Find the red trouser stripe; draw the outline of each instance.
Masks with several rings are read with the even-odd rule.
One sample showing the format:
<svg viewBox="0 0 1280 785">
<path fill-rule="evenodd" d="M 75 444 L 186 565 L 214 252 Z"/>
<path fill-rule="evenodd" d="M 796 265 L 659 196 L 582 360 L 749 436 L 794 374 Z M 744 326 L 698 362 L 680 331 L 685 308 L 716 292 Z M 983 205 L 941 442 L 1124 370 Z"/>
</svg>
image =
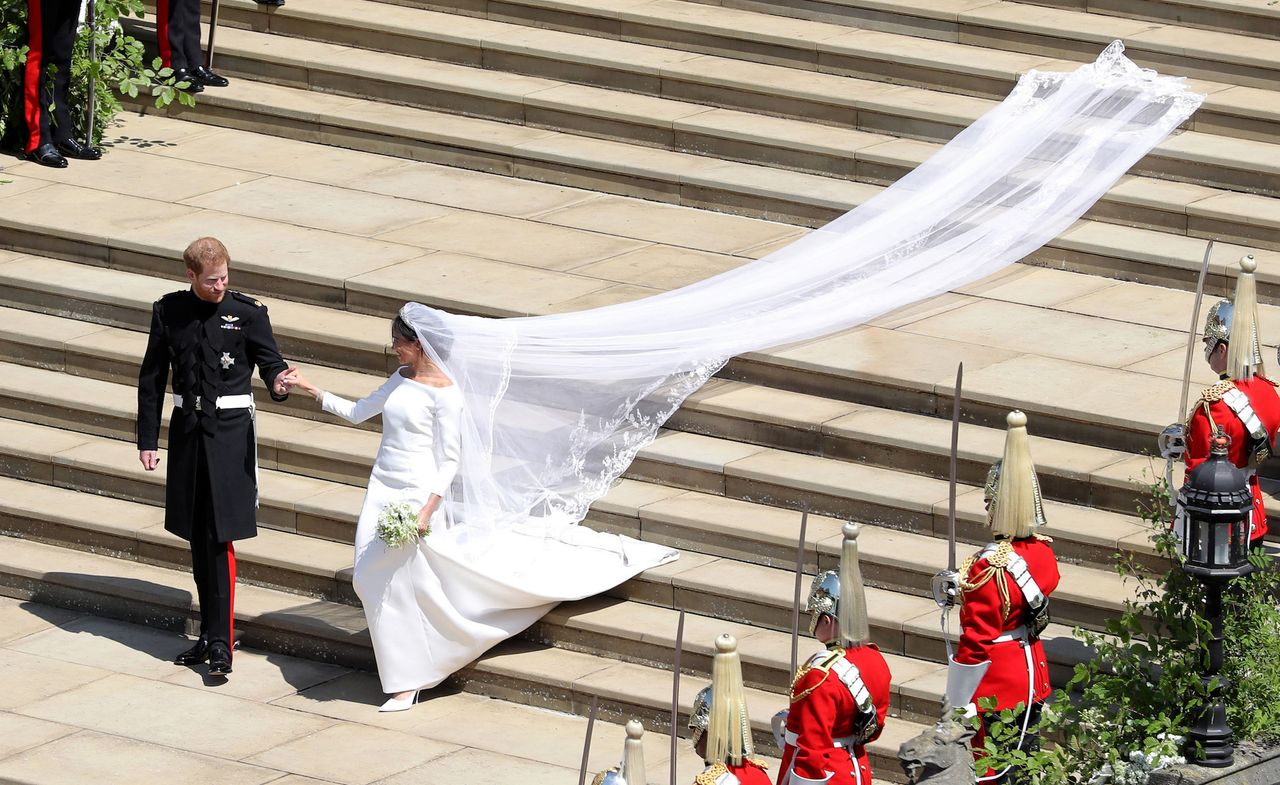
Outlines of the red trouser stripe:
<svg viewBox="0 0 1280 785">
<path fill-rule="evenodd" d="M 40 79 L 42 70 L 43 22 L 41 10 L 42 0 L 28 0 L 28 13 L 29 47 L 25 67 L 23 97 L 24 115 L 28 131 L 28 136 L 25 151 L 32 152 L 39 146 L 41 139 Z"/>
<path fill-rule="evenodd" d="M 171 48 L 169 38 L 169 21 L 170 5 L 169 0 L 157 0 L 157 43 L 163 67 L 171 67 Z"/>
<path fill-rule="evenodd" d="M 228 631 L 228 646 L 234 648 L 234 617 L 235 597 L 236 575 L 236 561 L 234 548 L 232 542 L 228 542 L 227 545 L 228 552 L 227 557 L 229 586 Z"/>
</svg>

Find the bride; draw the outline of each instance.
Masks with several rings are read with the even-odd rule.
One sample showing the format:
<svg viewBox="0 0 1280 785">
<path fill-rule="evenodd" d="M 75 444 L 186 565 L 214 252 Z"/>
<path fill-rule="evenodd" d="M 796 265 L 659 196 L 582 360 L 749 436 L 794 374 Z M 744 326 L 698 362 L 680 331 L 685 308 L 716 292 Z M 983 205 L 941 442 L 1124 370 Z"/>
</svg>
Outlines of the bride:
<svg viewBox="0 0 1280 785">
<path fill-rule="evenodd" d="M 438 574 L 432 569 L 421 542 L 391 549 L 375 534 L 380 513 L 389 504 L 406 501 L 418 509 L 418 532 L 425 534 L 438 513 L 459 465 L 461 395 L 453 381 L 431 360 L 412 327 L 398 314 L 392 322 L 392 347 L 401 365 L 375 392 L 355 403 L 318 388 L 294 368 L 288 381 L 317 399 L 325 411 L 357 424 L 381 412 L 383 419 L 382 436 L 356 529 L 353 585 L 364 607 L 383 689 L 392 695 L 379 711 L 402 711 L 414 704 L 418 690 L 435 686 L 442 679 L 437 662 L 451 659 L 449 649 L 468 633 L 449 615 Z M 443 359 L 448 357 L 449 345 L 439 338 L 433 348 Z"/>
</svg>

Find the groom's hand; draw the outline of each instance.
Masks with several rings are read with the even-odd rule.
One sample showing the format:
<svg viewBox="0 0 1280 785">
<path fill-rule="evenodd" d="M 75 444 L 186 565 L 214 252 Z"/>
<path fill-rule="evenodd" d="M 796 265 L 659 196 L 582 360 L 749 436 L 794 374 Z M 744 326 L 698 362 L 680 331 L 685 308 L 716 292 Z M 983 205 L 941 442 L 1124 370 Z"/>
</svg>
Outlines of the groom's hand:
<svg viewBox="0 0 1280 785">
<path fill-rule="evenodd" d="M 277 375 L 273 383 L 273 392 L 278 396 L 283 396 L 288 394 L 296 380 L 297 368 L 291 367 Z"/>
<path fill-rule="evenodd" d="M 153 471 L 159 464 L 158 450 L 143 450 L 138 453 L 140 461 L 146 471 Z"/>
</svg>

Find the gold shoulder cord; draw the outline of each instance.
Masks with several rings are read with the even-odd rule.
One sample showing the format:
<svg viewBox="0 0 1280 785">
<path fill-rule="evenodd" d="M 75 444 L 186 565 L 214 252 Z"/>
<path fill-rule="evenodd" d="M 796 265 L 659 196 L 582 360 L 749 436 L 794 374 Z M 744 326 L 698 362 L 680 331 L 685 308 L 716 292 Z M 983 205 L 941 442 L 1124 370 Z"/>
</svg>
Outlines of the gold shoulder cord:
<svg viewBox="0 0 1280 785">
<path fill-rule="evenodd" d="M 729 772 L 724 763 L 716 763 L 707 768 L 695 778 L 695 785 L 715 785 L 720 776 Z"/>
<path fill-rule="evenodd" d="M 812 666 L 806 665 L 798 668 L 790 688 L 791 703 L 795 703 L 807 697 L 823 684 L 830 673 L 830 669 L 834 663 L 844 656 L 845 650 L 839 646 L 831 649 L 829 655 L 819 663 Z M 797 695 L 795 691 L 797 686 L 801 680 L 811 670 L 820 670 L 823 674 L 823 678 L 802 693 Z"/>
<path fill-rule="evenodd" d="M 986 557 L 987 565 L 972 581 L 961 578 L 959 584 L 962 594 L 973 591 L 983 586 L 997 574 L 1002 572 L 1008 567 L 1009 559 L 1013 552 L 1011 542 L 1006 539 L 999 542 L 994 552 Z M 1006 581 L 1002 580 L 996 582 L 997 589 L 1001 598 L 1002 620 L 1007 620 L 1011 610 L 1011 602 Z M 978 558 L 972 555 L 963 564 L 959 574 L 967 575 Z"/>
</svg>

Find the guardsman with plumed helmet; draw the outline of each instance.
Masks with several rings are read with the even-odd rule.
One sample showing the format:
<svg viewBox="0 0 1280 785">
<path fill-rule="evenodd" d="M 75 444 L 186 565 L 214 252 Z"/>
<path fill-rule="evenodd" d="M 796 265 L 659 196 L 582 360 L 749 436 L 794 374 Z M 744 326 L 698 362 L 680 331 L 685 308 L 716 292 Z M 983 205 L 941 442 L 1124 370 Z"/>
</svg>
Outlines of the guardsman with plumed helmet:
<svg viewBox="0 0 1280 785">
<path fill-rule="evenodd" d="M 754 747 L 745 698 L 745 692 L 736 638 L 726 633 L 716 638 L 712 672 L 712 684 L 697 693 L 688 723 L 695 751 L 707 765 L 695 779 L 694 785 L 771 785 L 766 763 L 753 757 Z"/>
<path fill-rule="evenodd" d="M 1049 539 L 1035 532 L 1045 521 L 1043 502 L 1030 453 L 1026 414 L 1015 410 L 1007 416 L 1008 429 L 1003 457 L 989 472 L 985 492 L 993 540 L 959 567 L 961 637 L 949 668 L 946 698 L 952 708 L 981 713 L 983 722 L 973 742 L 975 753 L 982 747 L 991 718 L 975 706 L 982 698 L 995 698 L 994 711 L 1021 708 L 1020 748 L 1029 750 L 1039 743 L 1034 734 L 1026 730 L 1036 725 L 1042 705 L 1051 693 L 1046 655 L 1039 637 L 1049 620 L 1049 596 L 1059 584 L 1059 569 Z M 1010 772 L 986 773 L 988 781 L 1000 780 Z"/>
<path fill-rule="evenodd" d="M 1251 255 L 1240 259 L 1240 271 L 1233 300 L 1222 300 L 1212 306 L 1206 320 L 1204 338 L 1206 360 L 1222 380 L 1204 390 L 1187 418 L 1184 458 L 1188 472 L 1209 458 L 1213 436 L 1220 427 L 1230 439 L 1229 456 L 1231 462 L 1248 476 L 1254 504 L 1251 520 L 1251 544 L 1260 548 L 1268 529 L 1264 502 L 1256 469 L 1274 451 L 1277 432 L 1280 427 L 1280 400 L 1275 383 L 1267 378 L 1258 333 L 1255 263 Z"/>
<path fill-rule="evenodd" d="M 883 656 L 870 639 L 864 589 L 858 559 L 858 524 L 845 524 L 840 571 L 828 571 L 815 576 L 806 606 L 811 615 L 810 632 L 828 648 L 815 654 L 797 671 L 792 685 L 789 710 L 775 718 L 775 732 L 784 751 L 777 785 L 807 785 L 814 782 L 835 785 L 869 785 L 872 780 L 866 745 L 878 738 L 884 727 L 890 700 L 891 672 Z"/>
</svg>

